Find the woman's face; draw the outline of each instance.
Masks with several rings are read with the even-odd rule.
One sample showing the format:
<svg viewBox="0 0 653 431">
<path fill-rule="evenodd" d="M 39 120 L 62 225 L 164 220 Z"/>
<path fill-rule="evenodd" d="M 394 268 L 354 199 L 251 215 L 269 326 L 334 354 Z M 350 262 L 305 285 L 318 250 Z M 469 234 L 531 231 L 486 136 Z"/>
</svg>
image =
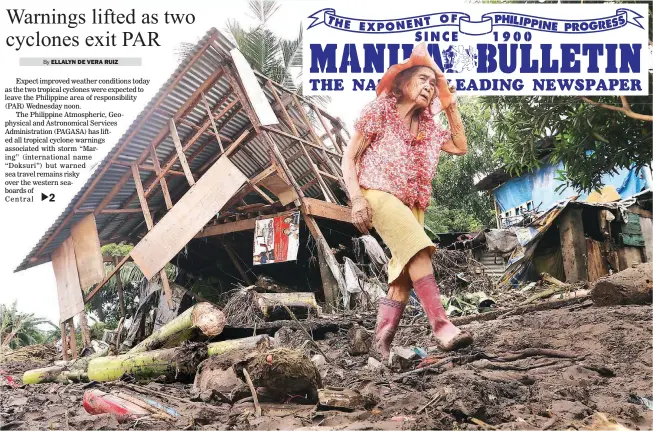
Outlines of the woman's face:
<svg viewBox="0 0 653 431">
<path fill-rule="evenodd" d="M 437 97 L 436 76 L 434 71 L 427 67 L 420 67 L 406 83 L 402 90 L 403 95 L 402 99 L 406 102 L 413 102 L 420 108 L 425 108 L 430 105 L 434 97 Z"/>
</svg>

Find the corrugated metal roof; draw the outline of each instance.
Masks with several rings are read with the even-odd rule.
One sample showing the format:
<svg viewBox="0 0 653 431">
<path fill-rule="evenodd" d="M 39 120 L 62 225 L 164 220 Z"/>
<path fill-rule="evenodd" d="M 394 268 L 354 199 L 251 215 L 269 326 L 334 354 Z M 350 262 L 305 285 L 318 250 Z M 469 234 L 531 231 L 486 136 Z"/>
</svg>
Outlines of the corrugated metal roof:
<svg viewBox="0 0 653 431">
<path fill-rule="evenodd" d="M 96 209 L 125 174 L 131 176 L 105 209 L 140 208 L 130 167 L 109 162 L 115 156 L 118 162 L 131 164 L 136 161 L 147 151 L 162 129 L 167 128 L 169 120 L 186 102 L 191 96 L 228 58 L 228 53 L 233 47 L 226 37 L 212 28 L 194 47 L 159 91 L 149 102 L 116 144 L 98 166 L 85 184 L 16 270 L 20 271 L 50 260 L 50 255 L 70 234 L 70 227 Z M 101 213 L 95 216 L 101 241 L 132 237 L 146 229 L 142 215 L 138 213 L 124 214 Z M 259 134 L 242 145 L 229 159 L 250 179 L 270 164 L 267 140 Z M 243 105 L 238 101 L 216 122 L 226 147 L 252 126 Z M 210 126 L 185 153 L 194 173 L 221 150 Z M 214 113 L 218 113 L 236 99 L 226 77 L 222 76 L 204 92 Z M 201 99 L 176 126 L 182 144 L 193 136 L 206 118 L 206 109 Z M 169 132 L 155 149 L 162 167 L 177 153 Z M 304 176 L 312 168 L 309 161 L 303 156 L 296 159 L 289 167 L 296 179 L 304 175 L 299 185 L 307 184 L 314 176 Z M 185 176 L 165 175 L 174 202 L 186 192 L 188 185 Z M 165 202 L 158 184 L 147 198 L 151 211 L 157 210 L 156 219 L 165 213 Z M 285 158 L 300 150 L 295 141 L 283 136 L 270 133 Z M 275 98 L 265 83 L 265 77 L 257 73 L 261 85 L 270 103 L 275 104 Z M 321 197 L 321 188 L 315 184 L 303 192 L 309 197 Z M 157 177 L 152 171 L 141 170 L 141 180 L 147 190 L 148 179 Z M 299 124 L 303 124 L 302 117 L 291 109 L 290 114 Z M 325 133 L 317 121 L 314 129 L 319 137 Z M 178 159 L 173 165 L 172 170 L 183 171 Z M 150 154 L 141 165 L 153 165 Z M 50 239 L 72 213 L 72 218 Z M 333 151 L 329 140 L 324 144 Z M 201 55 L 193 61 L 203 48 Z M 94 182 L 96 186 L 88 192 Z M 222 100 L 220 106 L 215 105 Z"/>
</svg>

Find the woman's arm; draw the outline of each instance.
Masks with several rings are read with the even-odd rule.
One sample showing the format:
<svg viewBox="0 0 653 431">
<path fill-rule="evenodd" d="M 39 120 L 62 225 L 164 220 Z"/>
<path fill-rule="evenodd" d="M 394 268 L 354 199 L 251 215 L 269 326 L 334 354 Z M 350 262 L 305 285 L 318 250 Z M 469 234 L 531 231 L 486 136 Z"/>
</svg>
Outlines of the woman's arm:
<svg viewBox="0 0 653 431">
<path fill-rule="evenodd" d="M 442 145 L 441 149 L 446 152 L 455 155 L 463 155 L 467 153 L 467 141 L 461 117 L 456 103 L 451 103 L 445 110 L 448 122 L 450 126 L 451 134 L 452 138 Z"/>
<path fill-rule="evenodd" d="M 368 233 L 372 226 L 372 211 L 362 193 L 357 177 L 357 162 L 368 145 L 363 135 L 359 132 L 355 131 L 348 146 L 345 149 L 342 160 L 343 178 L 351 199 L 352 205 L 352 222 L 362 233 Z"/>
</svg>

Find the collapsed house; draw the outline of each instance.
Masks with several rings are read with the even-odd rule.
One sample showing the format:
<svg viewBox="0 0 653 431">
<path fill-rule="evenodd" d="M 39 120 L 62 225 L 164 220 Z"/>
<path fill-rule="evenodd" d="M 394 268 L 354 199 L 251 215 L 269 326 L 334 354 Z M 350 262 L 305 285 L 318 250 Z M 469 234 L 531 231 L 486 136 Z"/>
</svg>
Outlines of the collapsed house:
<svg viewBox="0 0 653 431">
<path fill-rule="evenodd" d="M 640 263 L 653 261 L 652 191 L 646 190 L 629 198 L 613 202 L 595 203 L 578 201 L 572 198 L 559 201 L 549 210 L 537 216 L 533 222 L 523 227 L 485 231 L 486 244 L 489 251 L 499 254 L 507 259 L 507 267 L 498 285 L 516 286 L 525 282 L 538 280 L 543 271 L 558 279 L 571 283 L 582 281 L 593 282 L 604 276 L 630 268 Z"/>
<path fill-rule="evenodd" d="M 250 68 L 242 54 L 218 31 L 213 28 L 200 40 L 99 165 L 67 207 L 15 271 L 52 261 L 57 283 L 62 328 L 84 309 L 84 305 L 132 259 L 149 280 L 159 278 L 168 307 L 173 307 L 173 293 L 163 267 L 170 262 L 195 279 L 216 279 L 219 293 L 233 289 L 235 284 L 250 285 L 262 272 L 285 284 L 302 284 L 307 291 L 315 291 L 328 308 L 335 306 L 345 283 L 332 249 L 355 234 L 340 166 L 348 134 L 340 120 L 318 106 Z M 118 260 L 111 272 L 105 275 L 101 245 L 123 242 L 135 245 L 132 251 Z M 198 298 L 207 296 L 206 292 L 186 292 Z"/>
</svg>

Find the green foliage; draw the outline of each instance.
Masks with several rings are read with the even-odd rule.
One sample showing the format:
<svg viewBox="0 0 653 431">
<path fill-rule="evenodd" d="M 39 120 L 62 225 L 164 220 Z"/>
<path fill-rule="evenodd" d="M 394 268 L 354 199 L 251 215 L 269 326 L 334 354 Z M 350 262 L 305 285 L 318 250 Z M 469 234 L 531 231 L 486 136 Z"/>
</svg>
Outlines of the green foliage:
<svg viewBox="0 0 653 431">
<path fill-rule="evenodd" d="M 258 22 L 255 26 L 248 29 L 243 28 L 237 20 L 229 20 L 226 25 L 227 31 L 243 55 L 252 67 L 270 79 L 299 94 L 303 94 L 301 75 L 303 63 L 303 32 L 301 24 L 296 39 L 287 40 L 277 36 L 267 27 L 267 23 L 281 6 L 275 0 L 249 0 L 249 7 L 252 17 Z M 310 96 L 309 100 L 324 105 L 331 99 L 324 96 Z"/>
<path fill-rule="evenodd" d="M 648 165 L 653 157 L 651 143 L 653 123 L 627 117 L 624 113 L 589 104 L 579 98 L 562 96 L 548 97 L 532 96 L 518 97 L 496 96 L 482 98 L 484 104 L 493 111 L 492 126 L 496 133 L 498 141 L 495 154 L 505 165 L 508 171 L 514 175 L 519 175 L 525 171 L 532 171 L 541 165 L 543 157 L 548 155 L 552 163 L 562 162 L 566 170 L 560 174 L 567 186 L 586 192 L 600 188 L 603 184 L 600 177 L 634 165 L 641 167 Z M 634 112 L 647 115 L 652 115 L 651 96 L 630 96 L 626 99 Z M 621 107 L 623 101 L 617 96 L 591 97 L 594 102 Z M 553 148 L 542 148 L 541 143 L 544 138 L 553 138 Z"/>
<path fill-rule="evenodd" d="M 40 344 L 48 341 L 53 338 L 44 330 L 39 328 L 39 325 L 48 324 L 58 330 L 57 326 L 47 319 L 35 317 L 33 313 L 22 313 L 17 310 L 17 304 L 15 301 L 10 307 L 0 303 L 0 345 L 7 345 L 12 349 L 35 344 Z"/>
<path fill-rule="evenodd" d="M 563 162 L 566 171 L 560 173 L 560 179 L 565 182 L 564 186 L 587 192 L 602 188 L 601 177 L 606 174 L 615 173 L 618 169 L 650 165 L 652 158 L 652 123 L 627 117 L 624 113 L 589 104 L 578 97 L 561 96 L 551 97 L 527 96 L 520 97 L 497 96 L 482 98 L 483 103 L 492 109 L 492 125 L 497 135 L 496 157 L 505 164 L 509 172 L 516 175 L 533 170 L 540 166 L 542 157 L 548 154 L 552 163 Z M 653 99 L 649 96 L 628 96 L 627 101 L 633 112 L 651 116 Z M 621 108 L 624 104 L 620 96 L 591 96 L 592 101 Z M 543 150 L 536 144 L 546 137 L 555 137 L 553 149 Z M 653 3 L 648 2 L 649 40 L 653 40 Z M 483 0 L 482 3 L 523 3 L 521 0 Z M 628 4 L 636 1 L 618 1 L 600 3 Z M 562 3 L 583 3 L 583 0 L 570 0 Z M 545 3 L 559 3 L 555 0 L 546 0 Z M 649 72 L 649 89 L 652 84 Z M 525 3 L 537 3 L 533 0 Z"/>
<path fill-rule="evenodd" d="M 473 189 L 475 176 L 481 176 L 492 171 L 497 165 L 492 159 L 494 139 L 487 127 L 490 119 L 490 111 L 481 105 L 476 98 L 466 98 L 460 97 L 459 107 L 468 141 L 468 153 L 464 156 L 453 156 L 445 153 L 441 153 L 437 171 L 437 175 L 433 182 L 433 190 L 431 204 L 427 210 L 425 218 L 425 222 L 433 231 L 441 233 L 451 231 L 463 232 L 480 230 L 485 227 L 494 226 L 494 214 L 490 198 L 487 193 L 478 192 Z"/>
</svg>

